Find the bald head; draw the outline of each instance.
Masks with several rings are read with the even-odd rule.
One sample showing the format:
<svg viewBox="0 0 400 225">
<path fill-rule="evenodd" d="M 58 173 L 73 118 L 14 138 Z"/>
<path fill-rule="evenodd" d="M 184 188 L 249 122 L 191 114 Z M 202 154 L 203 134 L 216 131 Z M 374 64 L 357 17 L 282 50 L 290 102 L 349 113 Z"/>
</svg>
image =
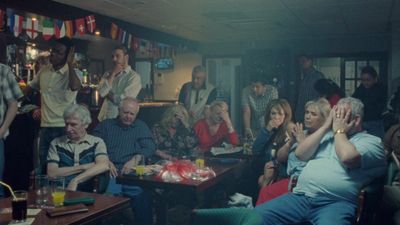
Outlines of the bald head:
<svg viewBox="0 0 400 225">
<path fill-rule="evenodd" d="M 119 119 L 122 125 L 129 126 L 134 122 L 136 118 L 139 111 L 139 103 L 137 99 L 128 97 L 121 101 L 119 108 Z"/>
</svg>

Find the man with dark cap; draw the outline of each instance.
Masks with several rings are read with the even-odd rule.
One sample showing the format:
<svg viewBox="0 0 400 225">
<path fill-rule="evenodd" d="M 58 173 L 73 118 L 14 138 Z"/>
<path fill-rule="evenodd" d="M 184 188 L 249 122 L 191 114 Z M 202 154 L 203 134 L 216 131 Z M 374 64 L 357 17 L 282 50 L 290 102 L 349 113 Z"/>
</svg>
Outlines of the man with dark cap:
<svg viewBox="0 0 400 225">
<path fill-rule="evenodd" d="M 41 115 L 41 125 L 39 149 L 40 169 L 44 169 L 45 164 L 50 143 L 54 138 L 64 135 L 64 125 L 63 112 L 74 103 L 77 95 L 77 91 L 82 87 L 80 79 L 78 75 L 80 72 L 74 68 L 73 64 L 74 54 L 74 48 L 71 38 L 64 37 L 57 40 L 51 50 L 50 61 L 51 64 L 42 68 L 37 75 L 28 85 L 24 91 L 26 96 L 33 89 L 39 90 L 41 94 L 41 107 L 40 111 Z"/>
</svg>

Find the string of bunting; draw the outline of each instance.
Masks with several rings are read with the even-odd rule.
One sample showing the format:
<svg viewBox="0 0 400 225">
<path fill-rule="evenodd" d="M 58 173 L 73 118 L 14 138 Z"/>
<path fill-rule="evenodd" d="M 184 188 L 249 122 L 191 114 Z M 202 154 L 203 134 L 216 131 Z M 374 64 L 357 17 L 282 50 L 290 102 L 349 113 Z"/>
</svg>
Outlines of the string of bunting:
<svg viewBox="0 0 400 225">
<path fill-rule="evenodd" d="M 145 55 L 152 56 L 156 58 L 163 57 L 171 57 L 176 55 L 176 49 L 172 46 L 144 39 L 138 38 L 133 35 L 125 30 L 121 28 L 115 23 L 111 23 L 110 33 L 110 37 L 114 40 L 116 40 L 123 44 L 132 49 L 137 53 L 141 55 Z"/>
<path fill-rule="evenodd" d="M 9 30 L 16 38 L 23 33 L 24 29 L 26 34 L 31 39 L 36 39 L 41 33 L 41 37 L 46 41 L 50 40 L 52 37 L 59 38 L 66 36 L 71 38 L 76 34 L 80 36 L 87 34 L 93 34 L 96 29 L 96 19 L 94 15 L 89 15 L 85 17 L 72 20 L 62 20 L 42 17 L 41 21 L 36 18 L 24 17 L 16 14 L 11 10 L 6 10 L 0 9 L 0 32 L 4 32 L 7 26 Z M 136 53 L 141 55 L 152 56 L 156 58 L 163 57 L 170 57 L 175 56 L 177 49 L 174 47 L 169 45 L 143 39 L 137 37 L 123 29 L 121 29 L 116 23 L 111 23 L 110 35 L 111 39 L 116 40 L 125 45 Z"/>
</svg>

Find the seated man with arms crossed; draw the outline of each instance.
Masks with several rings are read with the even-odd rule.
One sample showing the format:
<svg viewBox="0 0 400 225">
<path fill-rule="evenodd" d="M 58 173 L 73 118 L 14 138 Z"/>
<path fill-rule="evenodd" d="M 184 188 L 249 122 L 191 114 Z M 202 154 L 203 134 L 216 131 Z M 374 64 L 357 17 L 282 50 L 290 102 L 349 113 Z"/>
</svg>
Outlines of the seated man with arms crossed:
<svg viewBox="0 0 400 225">
<path fill-rule="evenodd" d="M 86 107 L 82 105 L 75 104 L 65 110 L 63 116 L 66 124 L 65 129 L 66 135 L 56 138 L 51 142 L 48 156 L 47 173 L 51 177 L 65 176 L 66 178 L 67 189 L 71 190 L 92 191 L 93 187 L 90 183 L 83 183 L 97 175 L 109 170 L 107 151 L 105 144 L 102 139 L 88 134 L 86 130 L 91 121 L 90 113 Z"/>
<path fill-rule="evenodd" d="M 383 175 L 386 169 L 386 163 L 385 154 L 379 138 L 362 132 L 363 105 L 360 100 L 349 97 L 340 100 L 337 105 L 331 111 L 329 116 L 321 127 L 299 144 L 295 151 L 296 156 L 301 160 L 308 162 L 299 177 L 298 182 L 292 193 L 289 193 L 258 206 L 254 209 L 263 217 L 264 224 L 289 224 L 309 221 L 313 224 L 327 225 L 332 224 L 353 224 L 355 220 L 358 196 L 359 190 L 374 179 Z"/>
<path fill-rule="evenodd" d="M 146 157 L 154 155 L 156 146 L 152 137 L 152 133 L 148 127 L 143 121 L 136 119 L 139 109 L 139 104 L 137 100 L 130 97 L 126 97 L 120 102 L 118 118 L 111 119 L 107 119 L 98 124 L 93 134 L 103 139 L 107 147 L 110 159 L 110 172 L 111 177 L 107 192 L 117 195 L 123 195 L 132 198 L 132 207 L 135 211 L 135 224 L 142 225 L 148 225 L 152 224 L 152 210 L 149 198 L 144 190 L 137 186 L 121 185 L 116 183 L 116 176 L 130 173 L 138 163 L 142 156 Z"/>
</svg>

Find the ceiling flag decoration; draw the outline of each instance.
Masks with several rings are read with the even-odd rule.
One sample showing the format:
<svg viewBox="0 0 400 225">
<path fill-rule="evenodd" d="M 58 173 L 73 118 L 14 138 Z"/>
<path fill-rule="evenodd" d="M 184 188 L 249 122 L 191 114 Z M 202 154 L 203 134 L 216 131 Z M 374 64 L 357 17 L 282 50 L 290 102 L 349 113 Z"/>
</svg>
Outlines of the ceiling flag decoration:
<svg viewBox="0 0 400 225">
<path fill-rule="evenodd" d="M 130 33 L 128 36 L 127 43 L 126 44 L 128 48 L 131 48 L 132 38 L 133 37 Z"/>
<path fill-rule="evenodd" d="M 5 22 L 4 17 L 5 19 L 6 11 L 1 9 L 0 10 L 0 31 L 3 31 L 4 29 Z"/>
<path fill-rule="evenodd" d="M 76 29 L 79 35 L 82 36 L 86 33 L 85 23 L 85 19 L 83 18 L 79 18 L 81 19 L 77 19 L 75 20 L 76 28 Z"/>
<path fill-rule="evenodd" d="M 115 40 L 118 36 L 118 26 L 116 24 L 112 23 L 111 22 L 111 26 L 110 35 L 113 40 Z"/>
<path fill-rule="evenodd" d="M 121 42 L 123 44 L 125 44 L 127 40 L 127 35 L 126 31 L 122 31 L 122 35 Z"/>
<path fill-rule="evenodd" d="M 54 22 L 54 34 L 56 38 L 60 38 L 65 36 L 65 26 L 63 21 L 61 20 L 59 20 L 55 19 Z"/>
<path fill-rule="evenodd" d="M 133 39 L 133 46 L 132 46 L 134 51 L 137 52 L 135 51 L 139 50 L 140 44 L 140 39 L 135 37 Z"/>
<path fill-rule="evenodd" d="M 118 38 L 119 42 L 122 42 L 122 39 L 123 31 L 124 30 L 120 29 L 118 31 Z"/>
<path fill-rule="evenodd" d="M 12 31 L 13 33 L 14 21 L 14 14 L 12 12 L 8 12 L 7 14 L 8 16 L 7 25 L 9 28 L 11 33 Z"/>
<path fill-rule="evenodd" d="M 35 39 L 38 35 L 38 21 L 36 19 L 28 18 L 27 18 L 25 26 L 26 32 L 26 33 L 31 39 Z"/>
<path fill-rule="evenodd" d="M 95 19 L 94 15 L 88 15 L 90 16 L 86 16 L 86 21 L 87 29 L 89 33 L 93 33 L 95 31 L 96 25 Z"/>
<path fill-rule="evenodd" d="M 12 29 L 15 37 L 16 37 L 22 32 L 23 24 L 23 19 L 24 19 L 23 17 L 18 15 L 14 15 L 14 20 Z"/>
<path fill-rule="evenodd" d="M 54 34 L 54 26 L 50 19 L 44 19 L 42 25 L 42 31 L 43 39 L 47 41 L 51 39 L 51 38 Z"/>
<path fill-rule="evenodd" d="M 73 34 L 74 36 L 73 28 L 73 24 L 71 20 L 68 20 L 64 22 L 65 24 L 65 35 L 70 38 L 72 38 Z"/>
</svg>

